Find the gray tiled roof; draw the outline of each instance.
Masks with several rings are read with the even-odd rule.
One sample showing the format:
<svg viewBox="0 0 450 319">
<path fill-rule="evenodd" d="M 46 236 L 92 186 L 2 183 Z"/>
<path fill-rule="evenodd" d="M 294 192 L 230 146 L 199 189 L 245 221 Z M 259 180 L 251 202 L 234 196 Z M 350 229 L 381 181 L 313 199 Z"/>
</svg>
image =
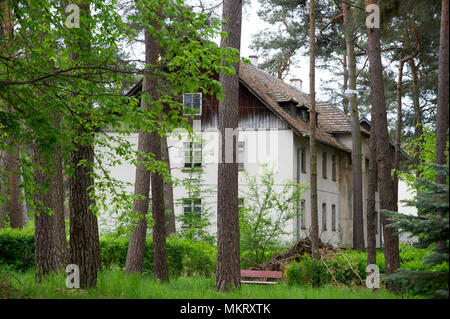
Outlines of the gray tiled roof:
<svg viewBox="0 0 450 319">
<path fill-rule="evenodd" d="M 294 87 L 275 77 L 251 65 L 241 64 L 239 72 L 241 82 L 251 91 L 268 107 L 277 115 L 286 121 L 293 130 L 300 134 L 310 135 L 309 124 L 285 111 L 278 103 L 283 102 L 292 101 L 309 108 L 309 95 L 299 91 Z M 351 132 L 350 118 L 335 106 L 327 102 L 317 102 L 316 109 L 319 114 L 318 119 L 318 128 L 316 132 L 317 141 L 326 144 L 347 152 L 351 152 L 351 150 L 336 139 L 332 133 L 343 132 Z"/>
</svg>

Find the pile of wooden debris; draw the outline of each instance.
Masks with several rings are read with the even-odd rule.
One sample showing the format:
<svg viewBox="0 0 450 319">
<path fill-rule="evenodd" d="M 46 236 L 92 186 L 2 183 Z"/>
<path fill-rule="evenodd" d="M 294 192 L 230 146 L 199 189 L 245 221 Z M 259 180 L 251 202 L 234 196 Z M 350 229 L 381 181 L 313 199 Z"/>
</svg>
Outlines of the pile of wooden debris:
<svg viewBox="0 0 450 319">
<path fill-rule="evenodd" d="M 300 256 L 306 254 L 311 255 L 311 239 L 307 237 L 299 240 L 299 241 L 282 253 L 278 254 L 275 254 L 273 258 L 267 262 L 257 265 L 249 269 L 256 270 L 283 271 L 291 262 L 296 261 L 300 261 Z M 338 248 L 334 247 L 330 244 L 324 243 L 319 240 L 319 252 L 322 256 L 330 253 L 334 253 L 343 248 Z"/>
</svg>

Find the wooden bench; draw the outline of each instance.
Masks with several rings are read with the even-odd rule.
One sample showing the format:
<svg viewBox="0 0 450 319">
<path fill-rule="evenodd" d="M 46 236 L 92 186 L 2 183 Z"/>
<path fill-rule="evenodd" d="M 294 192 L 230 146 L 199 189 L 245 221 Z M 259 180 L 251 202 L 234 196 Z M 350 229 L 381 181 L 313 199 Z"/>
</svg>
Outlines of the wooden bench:
<svg viewBox="0 0 450 319">
<path fill-rule="evenodd" d="M 241 270 L 241 282 L 243 284 L 276 284 L 279 282 L 277 281 L 267 281 L 267 279 L 282 279 L 282 272 L 280 271 L 271 271 L 251 270 Z M 242 280 L 244 278 L 251 278 L 262 279 L 260 280 Z"/>
</svg>

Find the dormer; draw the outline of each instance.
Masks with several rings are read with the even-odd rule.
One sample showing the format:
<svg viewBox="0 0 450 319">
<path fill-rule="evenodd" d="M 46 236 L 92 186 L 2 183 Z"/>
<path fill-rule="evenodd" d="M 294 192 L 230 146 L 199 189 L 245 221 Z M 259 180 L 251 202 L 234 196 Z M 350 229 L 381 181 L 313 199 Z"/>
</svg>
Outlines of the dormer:
<svg viewBox="0 0 450 319">
<path fill-rule="evenodd" d="M 306 106 L 302 105 L 297 108 L 297 117 L 298 117 L 302 120 L 307 123 L 309 123 L 310 117 L 309 109 Z"/>
<path fill-rule="evenodd" d="M 309 123 L 310 119 L 310 112 L 308 108 L 304 105 L 302 105 L 297 107 L 297 118 L 299 118 L 306 123 Z M 316 127 L 318 127 L 318 116 L 319 114 L 316 110 Z"/>
<path fill-rule="evenodd" d="M 290 99 L 288 100 L 278 101 L 278 103 L 283 109 L 284 110 L 289 113 L 294 117 L 298 116 L 297 115 L 297 105 L 299 104 L 292 99 Z"/>
</svg>

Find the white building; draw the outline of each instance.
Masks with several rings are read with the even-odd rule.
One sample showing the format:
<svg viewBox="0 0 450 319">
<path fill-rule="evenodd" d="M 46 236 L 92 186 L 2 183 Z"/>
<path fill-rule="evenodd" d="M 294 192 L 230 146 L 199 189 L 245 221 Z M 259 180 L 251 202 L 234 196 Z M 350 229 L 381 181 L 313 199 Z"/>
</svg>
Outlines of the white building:
<svg viewBox="0 0 450 319">
<path fill-rule="evenodd" d="M 244 170 L 251 175 L 258 175 L 261 168 L 260 164 L 267 163 L 275 168 L 275 183 L 280 190 L 287 179 L 309 184 L 310 171 L 309 154 L 309 95 L 301 92 L 301 81 L 293 81 L 291 85 L 266 73 L 254 66 L 241 64 L 240 68 L 239 117 L 239 168 L 240 194 L 245 193 Z M 351 156 L 352 143 L 350 118 L 334 105 L 324 102 L 317 102 L 317 149 L 319 233 L 323 242 L 352 246 L 352 189 Z M 191 123 L 203 139 L 202 143 L 189 139 L 188 134 L 182 134 L 181 140 L 176 136 L 168 137 L 169 154 L 173 176 L 180 180 L 188 176 L 193 166 L 202 170 L 205 187 L 214 189 L 217 184 L 218 134 L 217 129 L 217 115 L 218 101 L 213 97 L 195 93 L 184 96 L 184 103 L 195 109 L 196 115 Z M 175 215 L 179 215 L 189 210 L 201 213 L 201 207 L 208 207 L 213 212 L 211 232 L 216 232 L 216 195 L 211 196 L 202 203 L 183 204 L 183 200 L 188 196 L 184 186 L 174 186 Z M 294 219 L 288 230 L 292 233 L 290 240 L 308 235 L 310 224 L 310 194 L 308 189 L 303 195 L 297 209 L 304 214 Z M 366 214 L 368 147 L 370 123 L 364 119 L 361 123 L 363 161 L 363 192 L 364 222 L 366 222 Z M 111 167 L 112 176 L 134 184 L 135 166 L 125 164 L 119 167 Z M 381 230 L 380 219 L 377 215 L 377 245 L 380 244 Z M 129 94 L 139 94 L 142 85 L 140 81 Z M 138 133 L 129 137 L 130 142 L 137 145 Z M 134 188 L 129 189 L 131 194 Z"/>
</svg>

